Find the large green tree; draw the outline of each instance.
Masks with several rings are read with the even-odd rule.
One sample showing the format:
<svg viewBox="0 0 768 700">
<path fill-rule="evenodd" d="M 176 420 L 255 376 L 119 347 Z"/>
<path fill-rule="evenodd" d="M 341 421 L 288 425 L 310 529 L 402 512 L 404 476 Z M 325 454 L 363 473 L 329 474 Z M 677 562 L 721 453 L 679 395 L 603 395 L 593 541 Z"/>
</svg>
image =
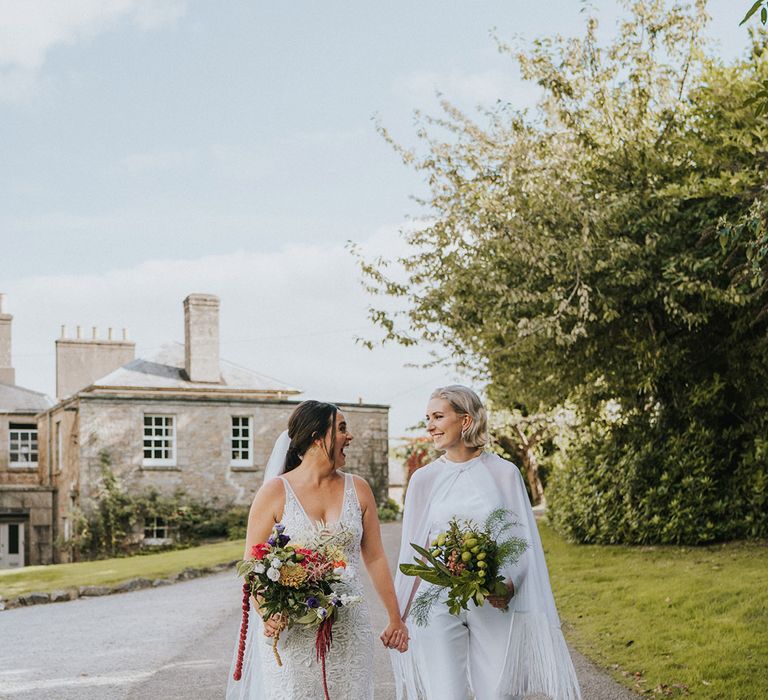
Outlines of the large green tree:
<svg viewBox="0 0 768 700">
<path fill-rule="evenodd" d="M 376 307 L 371 314 L 389 339 L 409 344 L 426 338 L 447 348 L 447 360 L 476 371 L 496 406 L 525 406 L 528 413 L 547 411 L 568 401 L 577 407 L 581 426 L 550 476 L 547 500 L 552 518 L 561 531 L 580 541 L 689 542 L 768 534 L 766 467 L 768 456 L 768 367 L 765 209 L 768 121 L 744 104 L 768 76 L 763 39 L 757 34 L 750 55 L 730 66 L 706 55 L 702 32 L 707 18 L 702 1 L 692 8 L 657 1 L 632 3 L 613 43 L 601 47 L 596 39 L 597 22 L 589 18 L 583 38 L 540 39 L 527 52 L 514 54 L 524 77 L 542 87 L 538 108 L 529 114 L 504 103 L 471 119 L 446 101 L 442 116 L 421 118 L 418 147 L 406 149 L 391 141 L 406 163 L 422 172 L 429 186 L 423 228 L 406 234 L 413 253 L 400 260 L 406 276 L 394 281 L 387 260 L 362 261 L 371 288 L 406 302 L 399 316 Z"/>
</svg>

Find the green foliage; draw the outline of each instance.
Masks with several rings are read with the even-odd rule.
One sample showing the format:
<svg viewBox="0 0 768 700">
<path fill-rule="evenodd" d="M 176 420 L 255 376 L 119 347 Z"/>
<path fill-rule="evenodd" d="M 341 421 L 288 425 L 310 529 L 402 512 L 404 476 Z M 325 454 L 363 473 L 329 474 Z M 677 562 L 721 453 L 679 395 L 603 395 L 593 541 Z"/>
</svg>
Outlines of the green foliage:
<svg viewBox="0 0 768 700">
<path fill-rule="evenodd" d="M 759 15 L 762 25 L 766 25 L 768 21 L 768 2 L 765 0 L 756 0 L 749 9 L 740 23 L 740 26 L 744 24 L 754 15 L 760 10 L 760 15 Z"/>
<path fill-rule="evenodd" d="M 377 510 L 379 519 L 382 522 L 392 522 L 400 519 L 401 515 L 401 509 L 399 504 L 393 498 L 387 498 L 384 504 L 379 505 Z"/>
<path fill-rule="evenodd" d="M 470 600 L 477 606 L 482 606 L 489 595 L 503 596 L 508 593 L 504 578 L 499 572 L 503 567 L 517 562 L 529 543 L 508 533 L 516 523 L 510 520 L 511 512 L 501 507 L 491 512 L 481 528 L 471 521 L 458 521 L 452 518 L 446 532 L 440 534 L 431 544 L 431 551 L 411 542 L 412 547 L 420 557 L 415 558 L 415 564 L 400 564 L 400 570 L 404 575 L 417 577 L 431 585 L 417 595 L 411 604 L 410 615 L 417 626 L 427 626 L 432 607 L 438 600 L 443 590 L 447 590 L 446 603 L 451 614 L 459 614 L 462 609 L 467 611 Z"/>
<path fill-rule="evenodd" d="M 406 235 L 412 253 L 398 261 L 406 281 L 392 277 L 392 260 L 360 261 L 371 290 L 406 302 L 400 314 L 372 308 L 371 317 L 391 340 L 410 345 L 422 338 L 446 348 L 446 362 L 454 363 L 488 385 L 488 394 L 495 406 L 545 411 L 572 404 L 578 417 L 573 438 L 551 462 L 547 498 L 558 528 L 584 541 L 707 542 L 720 538 L 761 536 L 768 526 L 768 511 L 762 509 L 768 463 L 760 442 L 768 432 L 768 301 L 766 220 L 768 120 L 744 104 L 768 77 L 764 37 L 756 33 L 747 57 L 727 66 L 705 54 L 703 36 L 706 19 L 702 1 L 693 10 L 656 1 L 633 3 L 615 41 L 605 48 L 597 43 L 597 21 L 590 19 L 582 39 L 539 39 L 528 53 L 515 53 L 523 76 L 539 85 L 543 93 L 534 116 L 502 103 L 473 120 L 446 102 L 442 117 L 423 117 L 418 133 L 423 148 L 408 150 L 391 141 L 406 163 L 423 173 L 431 189 L 423 201 L 429 223 Z M 617 415 L 606 419 L 609 404 Z"/>
<path fill-rule="evenodd" d="M 103 450 L 100 454 L 100 477 L 94 508 L 86 512 L 77 509 L 73 518 L 73 537 L 60 545 L 73 551 L 77 557 L 92 558 L 115 557 L 138 553 L 147 553 L 171 547 L 187 547 L 206 539 L 224 538 L 231 539 L 244 539 L 247 522 L 248 507 L 222 506 L 215 502 L 205 502 L 193 499 L 180 490 L 171 495 L 164 495 L 153 488 L 137 495 L 127 491 L 113 472 L 109 453 Z M 172 536 L 173 544 L 158 546 L 142 546 L 142 529 L 145 521 L 154 517 L 162 519 Z"/>
</svg>

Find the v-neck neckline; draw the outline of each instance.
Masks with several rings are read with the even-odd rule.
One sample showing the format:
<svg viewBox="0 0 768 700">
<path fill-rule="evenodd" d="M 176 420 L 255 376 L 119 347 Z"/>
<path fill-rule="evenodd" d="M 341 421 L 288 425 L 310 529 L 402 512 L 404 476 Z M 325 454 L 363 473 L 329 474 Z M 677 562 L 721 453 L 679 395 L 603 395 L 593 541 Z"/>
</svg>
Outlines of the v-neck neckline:
<svg viewBox="0 0 768 700">
<path fill-rule="evenodd" d="M 318 523 L 323 523 L 324 521 L 320 519 L 313 521 L 308 515 L 304 507 L 290 483 L 284 476 L 280 477 L 289 490 L 308 523 L 313 527 L 317 527 Z M 343 474 L 344 485 L 342 501 L 338 516 L 335 521 L 325 523 L 325 525 L 334 526 L 338 525 L 342 519 L 347 497 L 347 475 Z"/>
</svg>

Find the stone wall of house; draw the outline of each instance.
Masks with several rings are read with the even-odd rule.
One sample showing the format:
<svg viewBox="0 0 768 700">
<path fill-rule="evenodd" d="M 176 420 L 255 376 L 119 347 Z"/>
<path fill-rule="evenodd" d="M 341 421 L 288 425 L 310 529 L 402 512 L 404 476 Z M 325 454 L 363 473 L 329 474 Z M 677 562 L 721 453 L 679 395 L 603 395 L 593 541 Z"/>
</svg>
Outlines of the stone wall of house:
<svg viewBox="0 0 768 700">
<path fill-rule="evenodd" d="M 38 465 L 30 467 L 10 467 L 10 437 L 9 432 L 11 423 L 35 426 L 37 421 L 34 415 L 26 413 L 18 414 L 0 414 L 0 486 L 5 484 L 28 485 L 40 485 L 42 477 L 42 461 L 38 457 Z"/>
<path fill-rule="evenodd" d="M 24 555 L 25 565 L 47 564 L 52 563 L 54 536 L 52 527 L 53 517 L 52 511 L 53 489 L 48 485 L 43 456 L 38 456 L 38 466 L 22 467 L 10 467 L 9 442 L 9 427 L 11 423 L 36 425 L 36 419 L 34 415 L 27 413 L 0 415 L 0 521 L 22 523 L 24 530 Z M 37 441 L 40 447 L 40 435 Z"/>
<path fill-rule="evenodd" d="M 101 453 L 107 454 L 114 471 L 129 490 L 139 493 L 153 487 L 165 494 L 181 488 L 193 497 L 215 501 L 222 505 L 248 505 L 262 482 L 264 468 L 276 438 L 286 426 L 288 417 L 299 401 L 159 398 L 116 398 L 81 395 L 78 401 L 79 446 L 79 495 L 82 506 L 86 508 L 95 496 L 101 470 Z M 387 458 L 388 406 L 342 405 L 354 439 L 347 453 L 347 470 L 361 475 L 369 481 L 377 497 L 382 500 L 386 497 L 388 469 Z M 143 463 L 143 420 L 145 414 L 170 414 L 176 417 L 176 460 L 173 466 L 151 466 Z M 230 458 L 231 416 L 253 416 L 253 466 L 232 466 Z"/>
<path fill-rule="evenodd" d="M 79 492 L 80 488 L 79 427 L 77 404 L 74 400 L 59 405 L 40 417 L 38 429 L 39 435 L 41 467 L 46 471 L 50 468 L 51 482 L 55 488 L 53 502 L 53 528 L 54 540 L 62 541 L 70 537 L 75 526 L 76 510 L 80 504 Z M 54 551 L 54 563 L 65 563 L 71 561 L 70 553 L 65 548 L 56 547 Z"/>
<path fill-rule="evenodd" d="M 3 521 L 23 523 L 25 534 L 25 565 L 53 564 L 54 542 L 52 523 L 53 509 L 53 488 L 44 486 L 16 486 L 6 485 L 0 491 L 0 517 Z"/>
</svg>

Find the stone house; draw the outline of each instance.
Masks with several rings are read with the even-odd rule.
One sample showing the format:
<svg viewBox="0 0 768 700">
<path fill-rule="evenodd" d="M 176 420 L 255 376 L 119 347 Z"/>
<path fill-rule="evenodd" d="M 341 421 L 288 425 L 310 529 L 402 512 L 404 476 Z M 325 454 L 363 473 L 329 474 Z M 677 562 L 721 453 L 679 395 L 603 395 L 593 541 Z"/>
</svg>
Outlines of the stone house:
<svg viewBox="0 0 768 700">
<path fill-rule="evenodd" d="M 4 312 L 4 295 L 0 294 L 0 568 L 19 567 L 30 561 L 49 561 L 52 557 L 52 505 L 54 488 L 39 454 L 38 425 L 36 416 L 52 404 L 45 395 L 16 385 L 11 353 L 11 331 L 13 316 Z"/>
<path fill-rule="evenodd" d="M 37 417 L 40 474 L 49 474 L 52 550 L 44 556 L 30 554 L 29 560 L 45 563 L 69 560 L 63 544 L 72 534 L 72 518 L 77 508 L 86 511 L 93 506 L 100 482 L 102 458 L 107 458 L 114 473 L 128 490 L 137 494 L 153 488 L 167 495 L 181 488 L 193 498 L 214 501 L 221 506 L 248 505 L 261 483 L 264 468 L 275 439 L 285 427 L 302 391 L 282 382 L 222 360 L 219 356 L 219 300 L 212 295 L 192 294 L 184 300 L 185 344 L 167 344 L 145 358 L 135 358 L 135 345 L 124 337 L 103 339 L 62 336 L 56 343 L 57 403 L 41 411 Z M 388 406 L 344 402 L 338 404 L 346 415 L 355 439 L 347 453 L 347 468 L 366 477 L 380 500 L 387 496 Z M 139 533 L 149 543 L 165 542 L 173 535 L 162 521 L 145 522 Z"/>
</svg>

